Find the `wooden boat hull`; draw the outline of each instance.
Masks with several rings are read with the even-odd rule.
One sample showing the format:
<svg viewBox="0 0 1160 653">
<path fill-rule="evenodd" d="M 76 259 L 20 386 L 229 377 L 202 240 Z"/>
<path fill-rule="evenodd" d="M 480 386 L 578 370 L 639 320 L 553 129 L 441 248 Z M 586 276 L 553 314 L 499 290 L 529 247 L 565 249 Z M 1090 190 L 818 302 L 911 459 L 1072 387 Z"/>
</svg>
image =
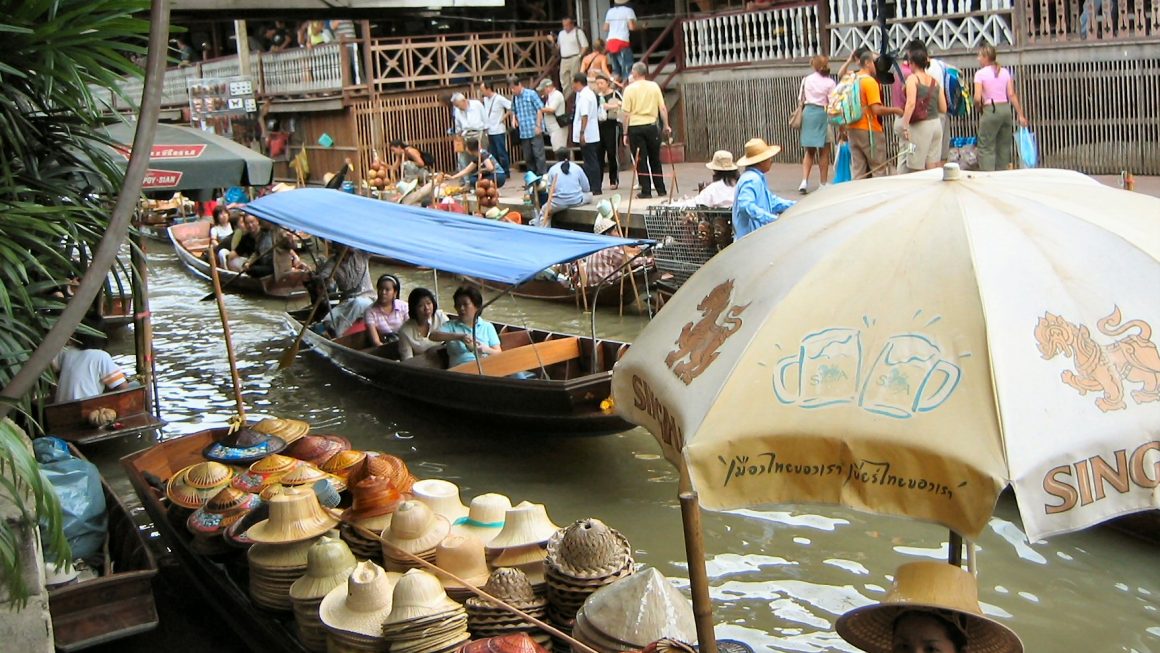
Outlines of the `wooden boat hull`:
<svg viewBox="0 0 1160 653">
<path fill-rule="evenodd" d="M 632 425 L 610 412 L 602 410 L 601 403 L 611 395 L 611 363 L 628 348 L 626 344 L 612 341 L 598 341 L 595 346 L 602 371 L 592 374 L 576 374 L 570 378 L 549 380 L 483 376 L 408 365 L 376 355 L 357 346 L 349 337 L 335 341 L 307 330 L 303 339 L 314 351 L 339 367 L 398 396 L 485 422 L 505 424 L 539 432 L 595 435 L 615 433 L 630 429 Z M 302 312 L 297 315 L 286 314 L 287 325 L 296 334 L 301 328 Z M 582 358 L 590 360 L 594 349 L 591 339 L 581 339 Z M 538 339 L 557 335 L 545 332 L 536 332 Z M 497 331 L 504 326 L 496 323 Z"/>
<path fill-rule="evenodd" d="M 98 327 L 106 332 L 121 328 L 133 323 L 134 319 L 133 306 L 133 298 L 131 293 L 119 294 L 104 289 L 98 299 L 100 308 L 99 313 Z"/>
<path fill-rule="evenodd" d="M 211 272 L 208 262 L 201 258 L 199 254 L 208 246 L 210 225 L 207 220 L 171 225 L 168 230 L 179 260 L 187 270 L 196 276 L 212 283 Z M 219 277 L 223 286 L 229 284 L 231 289 L 252 294 L 261 294 L 278 298 L 291 298 L 305 296 L 306 292 L 301 283 L 289 284 L 275 284 L 272 277 L 258 278 L 219 268 Z"/>
<path fill-rule="evenodd" d="M 102 477 L 102 485 L 108 514 L 109 550 L 113 572 L 94 579 L 49 590 L 49 600 L 55 645 L 61 651 L 75 651 L 154 629 L 159 621 L 153 594 L 153 579 L 158 570 L 157 563 L 128 509 Z"/>
<path fill-rule="evenodd" d="M 236 569 L 239 565 L 223 565 L 196 552 L 193 548 L 192 538 L 182 521 L 179 525 L 169 515 L 163 491 L 150 482 L 150 478 L 162 483 L 182 468 L 204 460 L 201 455 L 202 449 L 214 440 L 227 434 L 225 428 L 202 431 L 160 443 L 150 448 L 124 457 L 121 462 L 133 487 L 160 536 L 177 558 L 193 586 L 200 592 L 205 603 L 211 606 L 221 619 L 220 624 L 233 630 L 248 650 L 293 653 L 308 653 L 295 635 L 295 626 L 291 615 L 261 610 L 250 601 L 245 575 L 231 575 L 226 569 Z M 244 552 L 239 550 L 236 555 L 244 557 Z"/>
<path fill-rule="evenodd" d="M 599 289 L 595 286 L 589 286 L 579 290 L 555 281 L 543 279 L 534 279 L 515 286 L 465 276 L 465 280 L 493 291 L 504 293 L 508 292 L 517 297 L 582 305 L 586 297 L 588 304 L 607 307 L 634 306 L 634 295 L 626 277 L 622 295 L 619 280 Z M 638 269 L 633 274 L 643 302 L 656 280 L 655 270 Z"/>
<path fill-rule="evenodd" d="M 152 414 L 146 402 L 145 388 L 137 387 L 104 394 L 71 402 L 64 402 L 46 405 L 44 409 L 45 433 L 75 444 L 82 445 L 123 437 L 161 428 L 165 423 Z M 99 408 L 111 408 L 117 413 L 117 421 L 113 428 L 92 426 L 87 420 L 88 413 Z"/>
</svg>

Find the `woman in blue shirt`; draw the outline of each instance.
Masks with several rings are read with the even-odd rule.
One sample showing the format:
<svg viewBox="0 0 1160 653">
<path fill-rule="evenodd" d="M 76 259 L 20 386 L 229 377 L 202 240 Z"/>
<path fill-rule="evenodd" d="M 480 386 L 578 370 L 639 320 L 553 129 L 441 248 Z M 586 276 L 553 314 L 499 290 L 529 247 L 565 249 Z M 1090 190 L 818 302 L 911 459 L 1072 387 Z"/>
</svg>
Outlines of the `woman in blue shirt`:
<svg viewBox="0 0 1160 653">
<path fill-rule="evenodd" d="M 590 184 L 582 166 L 569 161 L 569 151 L 561 149 L 556 151 L 556 157 L 561 160 L 552 166 L 545 176 L 545 181 L 549 189 L 555 182 L 555 190 L 552 196 L 551 209 L 553 213 L 572 207 L 587 204 L 592 201 L 592 193 Z"/>
<path fill-rule="evenodd" d="M 451 368 L 476 360 L 476 351 L 483 356 L 500 353 L 501 349 L 499 337 L 494 326 L 489 322 L 479 317 L 483 303 L 482 295 L 477 288 L 470 286 L 461 286 L 454 292 L 453 299 L 458 316 L 446 324 L 438 331 L 429 336 L 432 341 L 445 342 Z"/>
</svg>

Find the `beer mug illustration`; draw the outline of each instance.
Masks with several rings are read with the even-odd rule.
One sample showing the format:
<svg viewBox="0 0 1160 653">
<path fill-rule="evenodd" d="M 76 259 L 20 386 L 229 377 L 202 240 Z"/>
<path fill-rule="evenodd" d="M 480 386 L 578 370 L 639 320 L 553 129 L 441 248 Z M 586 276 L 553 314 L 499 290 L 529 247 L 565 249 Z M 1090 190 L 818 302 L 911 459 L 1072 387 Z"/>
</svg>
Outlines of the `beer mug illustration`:
<svg viewBox="0 0 1160 653">
<path fill-rule="evenodd" d="M 777 364 L 773 380 L 775 396 L 781 403 L 798 405 L 804 408 L 817 408 L 853 402 L 856 396 L 861 368 L 861 339 L 859 330 L 847 328 L 831 328 L 805 336 L 797 354 L 781 359 Z"/>
<path fill-rule="evenodd" d="M 961 378 L 961 368 L 941 357 L 941 351 L 937 345 L 925 336 L 914 334 L 904 334 L 891 337 L 885 344 L 863 384 L 859 405 L 870 412 L 900 419 L 908 418 L 918 413 L 931 411 L 943 404 L 955 390 Z"/>
</svg>

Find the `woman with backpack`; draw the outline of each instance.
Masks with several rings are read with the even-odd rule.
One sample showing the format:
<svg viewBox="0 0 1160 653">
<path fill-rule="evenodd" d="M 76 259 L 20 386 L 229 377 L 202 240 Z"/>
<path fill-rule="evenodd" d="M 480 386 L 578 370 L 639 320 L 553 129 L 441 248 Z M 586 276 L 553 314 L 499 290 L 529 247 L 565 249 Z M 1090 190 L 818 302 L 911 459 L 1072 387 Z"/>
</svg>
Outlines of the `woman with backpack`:
<svg viewBox="0 0 1160 653">
<path fill-rule="evenodd" d="M 980 115 L 978 134 L 979 168 L 985 171 L 1009 169 L 1013 159 L 1012 134 L 1012 107 L 1021 126 L 1026 127 L 1028 122 L 1016 93 L 1012 74 L 998 64 L 995 47 L 988 45 L 979 49 L 978 58 L 980 69 L 974 76 L 974 102 Z"/>
<path fill-rule="evenodd" d="M 904 162 L 905 172 L 913 172 L 938 167 L 941 159 L 942 139 L 942 124 L 938 116 L 946 111 L 946 99 L 939 80 L 928 73 L 930 59 L 925 47 L 912 47 L 907 57 L 912 73 L 905 79 L 905 107 L 901 122 L 901 135 L 904 142 L 913 146 L 913 151 L 906 156 Z"/>
<path fill-rule="evenodd" d="M 828 56 L 816 55 L 809 60 L 813 72 L 802 79 L 799 91 L 799 103 L 802 107 L 800 143 L 805 152 L 802 165 L 803 178 L 797 192 L 804 194 L 808 189 L 808 181 L 812 168 L 816 162 L 820 175 L 819 189 L 825 187 L 829 179 L 830 141 L 827 110 L 831 95 L 837 84 L 830 76 Z"/>
</svg>

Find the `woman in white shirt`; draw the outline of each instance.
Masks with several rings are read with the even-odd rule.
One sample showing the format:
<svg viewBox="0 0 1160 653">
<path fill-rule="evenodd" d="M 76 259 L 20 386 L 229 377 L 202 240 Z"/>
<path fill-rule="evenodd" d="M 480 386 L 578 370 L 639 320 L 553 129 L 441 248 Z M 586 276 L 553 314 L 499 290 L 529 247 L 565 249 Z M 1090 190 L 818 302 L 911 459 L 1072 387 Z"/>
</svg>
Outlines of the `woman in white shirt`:
<svg viewBox="0 0 1160 653">
<path fill-rule="evenodd" d="M 409 317 L 398 332 L 399 339 L 398 344 L 401 359 L 407 364 L 434 368 L 444 367 L 438 353 L 444 343 L 431 340 L 430 335 L 443 327 L 448 321 L 446 314 L 438 308 L 436 298 L 430 290 L 420 287 L 412 290 L 408 297 Z"/>
<path fill-rule="evenodd" d="M 736 191 L 736 186 L 739 176 L 739 169 L 730 152 L 722 150 L 714 153 L 713 160 L 704 166 L 713 172 L 713 181 L 696 196 L 692 198 L 673 202 L 672 206 L 687 207 L 732 208 Z"/>
<path fill-rule="evenodd" d="M 213 210 L 213 225 L 210 230 L 210 239 L 219 242 L 225 242 L 233 233 L 234 229 L 230 221 L 230 216 L 229 211 L 225 206 L 219 205 Z"/>
<path fill-rule="evenodd" d="M 805 152 L 803 160 L 803 178 L 797 190 L 803 194 L 807 192 L 810 173 L 815 161 L 820 171 L 820 187 L 824 187 L 828 181 L 830 154 L 830 141 L 826 108 L 837 83 L 830 77 L 828 56 L 818 55 L 811 58 L 810 64 L 814 71 L 802 80 L 799 92 L 799 100 L 803 105 L 800 142 Z"/>
</svg>

